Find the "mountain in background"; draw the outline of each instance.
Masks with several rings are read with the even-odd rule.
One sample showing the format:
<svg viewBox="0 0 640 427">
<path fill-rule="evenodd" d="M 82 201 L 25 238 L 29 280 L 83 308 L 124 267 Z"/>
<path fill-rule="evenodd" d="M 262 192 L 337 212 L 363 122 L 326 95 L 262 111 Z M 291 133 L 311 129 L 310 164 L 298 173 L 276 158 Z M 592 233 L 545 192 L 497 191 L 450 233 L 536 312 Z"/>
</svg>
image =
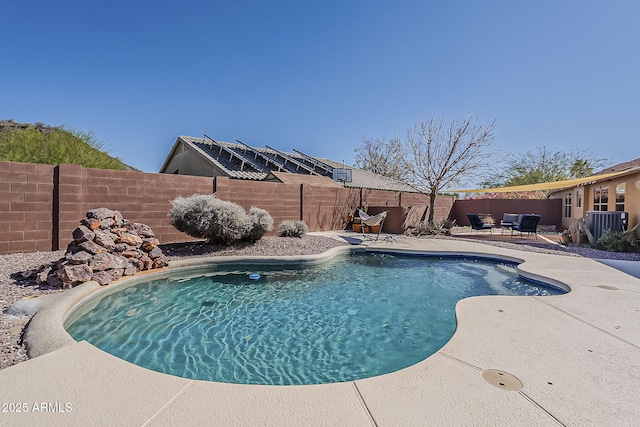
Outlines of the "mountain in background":
<svg viewBox="0 0 640 427">
<path fill-rule="evenodd" d="M 11 120 L 0 120 L 0 161 L 58 165 L 63 164 L 77 164 L 87 168 L 109 169 L 131 171 L 140 171 L 107 154 L 102 143 L 93 134 L 66 128 L 49 126 L 41 123 L 29 124 L 18 123 Z"/>
</svg>

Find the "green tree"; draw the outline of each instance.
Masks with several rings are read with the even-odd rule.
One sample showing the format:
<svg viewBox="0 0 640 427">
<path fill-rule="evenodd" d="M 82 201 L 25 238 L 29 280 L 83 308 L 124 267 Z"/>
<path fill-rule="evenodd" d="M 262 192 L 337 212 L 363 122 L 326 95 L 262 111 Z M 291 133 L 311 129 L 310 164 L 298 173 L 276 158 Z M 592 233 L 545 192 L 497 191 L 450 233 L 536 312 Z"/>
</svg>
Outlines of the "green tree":
<svg viewBox="0 0 640 427">
<path fill-rule="evenodd" d="M 384 138 L 369 139 L 363 136 L 361 145 L 354 150 L 355 154 L 355 161 L 354 166 L 371 172 L 401 181 L 407 181 L 411 175 L 411 166 L 405 159 L 404 154 L 404 148 L 401 142 L 398 138 L 388 139 Z"/>
<path fill-rule="evenodd" d="M 507 159 L 505 167 L 489 176 L 480 185 L 487 187 L 513 186 L 558 181 L 582 177 L 591 175 L 595 169 L 603 166 L 607 163 L 607 159 L 599 157 L 587 150 L 574 149 L 570 150 L 551 150 L 543 146 L 518 154 L 511 154 Z"/>
</svg>

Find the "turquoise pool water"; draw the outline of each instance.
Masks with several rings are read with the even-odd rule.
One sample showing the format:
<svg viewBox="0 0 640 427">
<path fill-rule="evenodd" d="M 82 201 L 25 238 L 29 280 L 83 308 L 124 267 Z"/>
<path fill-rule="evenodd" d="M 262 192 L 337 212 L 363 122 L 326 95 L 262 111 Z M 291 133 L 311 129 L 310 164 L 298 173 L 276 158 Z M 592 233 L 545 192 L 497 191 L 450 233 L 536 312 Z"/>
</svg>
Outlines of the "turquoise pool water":
<svg viewBox="0 0 640 427">
<path fill-rule="evenodd" d="M 66 328 L 75 340 L 85 340 L 113 355 L 149 369 L 188 378 L 234 383 L 282 385 L 342 382 L 389 373 L 417 363 L 439 350 L 455 332 L 455 304 L 463 298 L 480 295 L 554 295 L 564 291 L 518 278 L 514 265 L 474 259 L 421 257 L 386 254 L 353 254 L 323 264 L 308 266 L 245 266 L 217 267 L 196 278 L 164 278 L 133 286 L 105 297 L 95 307 Z M 257 280 L 250 279 L 249 274 L 260 274 Z"/>
</svg>

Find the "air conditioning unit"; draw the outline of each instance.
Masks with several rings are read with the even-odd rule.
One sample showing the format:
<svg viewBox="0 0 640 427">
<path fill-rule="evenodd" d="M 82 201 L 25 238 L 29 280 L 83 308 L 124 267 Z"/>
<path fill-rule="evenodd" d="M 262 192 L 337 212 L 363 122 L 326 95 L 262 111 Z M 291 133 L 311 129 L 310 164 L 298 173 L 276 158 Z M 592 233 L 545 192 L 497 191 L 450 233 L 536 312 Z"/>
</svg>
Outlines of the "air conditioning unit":
<svg viewBox="0 0 640 427">
<path fill-rule="evenodd" d="M 596 240 L 600 237 L 605 230 L 610 229 L 615 232 L 620 231 L 625 231 L 627 228 L 629 215 L 627 212 L 609 211 L 587 211 L 587 225 L 590 231 Z"/>
</svg>

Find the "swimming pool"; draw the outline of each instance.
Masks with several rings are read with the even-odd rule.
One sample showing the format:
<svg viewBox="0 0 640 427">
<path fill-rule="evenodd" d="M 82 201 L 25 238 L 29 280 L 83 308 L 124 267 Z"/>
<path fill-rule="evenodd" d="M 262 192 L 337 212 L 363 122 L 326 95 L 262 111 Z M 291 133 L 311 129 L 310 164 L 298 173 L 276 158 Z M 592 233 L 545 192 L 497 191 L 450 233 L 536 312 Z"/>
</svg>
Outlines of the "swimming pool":
<svg viewBox="0 0 640 427">
<path fill-rule="evenodd" d="M 85 340 L 113 355 L 150 369 L 182 377 L 231 383 L 285 385 L 342 382 L 389 373 L 417 363 L 439 350 L 455 333 L 455 303 L 461 299 L 481 295 L 553 295 L 565 292 L 556 288 L 518 278 L 514 264 L 459 257 L 424 257 L 383 253 L 369 254 L 353 253 L 321 264 L 297 266 L 293 265 L 216 266 L 195 272 L 190 277 L 170 275 L 134 285 L 102 298 L 95 307 L 72 321 L 66 330 L 77 340 Z M 259 280 L 249 279 L 250 274 L 260 274 Z"/>
</svg>

